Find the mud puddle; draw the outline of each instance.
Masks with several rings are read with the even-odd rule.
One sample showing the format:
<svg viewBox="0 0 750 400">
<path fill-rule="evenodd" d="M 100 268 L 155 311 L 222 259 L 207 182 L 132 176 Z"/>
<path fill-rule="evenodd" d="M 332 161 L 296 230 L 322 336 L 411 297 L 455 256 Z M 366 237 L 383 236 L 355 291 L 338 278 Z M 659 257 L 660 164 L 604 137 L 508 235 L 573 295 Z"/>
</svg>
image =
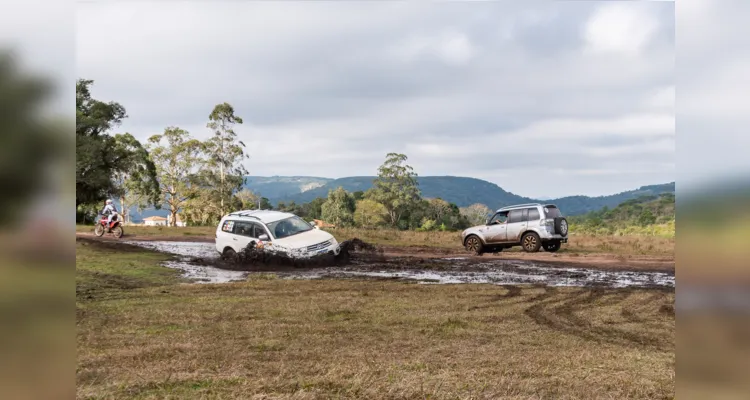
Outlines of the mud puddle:
<svg viewBox="0 0 750 400">
<path fill-rule="evenodd" d="M 502 259 L 478 262 L 465 257 L 449 257 L 429 260 L 409 257 L 385 257 L 363 243 L 352 247 L 352 252 L 334 266 L 321 265 L 320 261 L 295 265 L 290 264 L 284 265 L 265 262 L 232 264 L 221 260 L 212 243 L 141 241 L 130 241 L 129 243 L 158 251 L 177 255 L 176 260 L 167 262 L 165 266 L 181 270 L 184 276 L 200 283 L 222 283 L 245 280 L 251 274 L 272 272 L 280 278 L 289 279 L 366 278 L 414 281 L 423 284 L 463 284 L 467 283 L 510 284 L 544 284 L 550 286 L 599 286 L 616 288 L 629 287 L 674 287 L 674 274 L 661 272 L 623 271 L 613 271 L 582 268 L 555 267 L 529 261 L 511 260 Z"/>
</svg>

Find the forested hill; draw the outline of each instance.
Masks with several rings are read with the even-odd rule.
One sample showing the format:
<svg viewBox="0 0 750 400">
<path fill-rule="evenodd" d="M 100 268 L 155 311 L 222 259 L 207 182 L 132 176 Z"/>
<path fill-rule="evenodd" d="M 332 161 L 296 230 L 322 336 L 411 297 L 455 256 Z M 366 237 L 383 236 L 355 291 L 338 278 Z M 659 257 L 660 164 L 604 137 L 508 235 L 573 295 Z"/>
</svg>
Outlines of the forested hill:
<svg viewBox="0 0 750 400">
<path fill-rule="evenodd" d="M 666 193 L 659 196 L 650 195 L 628 200 L 611 209 L 606 208 L 571 218 L 570 222 L 586 231 L 597 231 L 609 233 L 619 230 L 637 227 L 644 227 L 656 225 L 670 225 L 673 234 L 675 217 L 675 195 L 671 193 Z"/>
<path fill-rule="evenodd" d="M 371 176 L 348 177 L 337 179 L 331 179 L 315 177 L 266 177 L 248 176 L 246 187 L 264 197 L 268 197 L 273 205 L 281 201 L 287 203 L 293 201 L 298 204 L 309 202 L 318 197 L 326 197 L 329 190 L 341 187 L 350 192 L 364 191 L 370 188 L 375 177 Z M 536 200 L 506 191 L 497 185 L 480 179 L 464 177 L 446 176 L 418 176 L 419 187 L 424 198 L 441 198 L 462 207 L 477 203 L 484 204 L 493 209 L 508 205 L 536 201 Z M 601 197 L 573 196 L 543 201 L 557 204 L 566 215 L 580 215 L 606 207 L 613 208 L 625 201 L 643 196 L 656 195 L 663 193 L 674 193 L 676 184 L 672 183 L 646 186 L 637 189 Z"/>
</svg>

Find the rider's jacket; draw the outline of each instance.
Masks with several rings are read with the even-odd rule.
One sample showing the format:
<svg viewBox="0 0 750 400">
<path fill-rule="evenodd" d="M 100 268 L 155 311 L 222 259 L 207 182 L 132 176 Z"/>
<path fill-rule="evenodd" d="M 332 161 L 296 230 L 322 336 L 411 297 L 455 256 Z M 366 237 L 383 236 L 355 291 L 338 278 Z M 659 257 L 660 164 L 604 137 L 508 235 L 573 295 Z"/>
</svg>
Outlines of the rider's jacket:
<svg viewBox="0 0 750 400">
<path fill-rule="evenodd" d="M 116 208 L 111 204 L 107 204 L 102 211 L 102 215 L 109 215 L 117 212 Z"/>
</svg>

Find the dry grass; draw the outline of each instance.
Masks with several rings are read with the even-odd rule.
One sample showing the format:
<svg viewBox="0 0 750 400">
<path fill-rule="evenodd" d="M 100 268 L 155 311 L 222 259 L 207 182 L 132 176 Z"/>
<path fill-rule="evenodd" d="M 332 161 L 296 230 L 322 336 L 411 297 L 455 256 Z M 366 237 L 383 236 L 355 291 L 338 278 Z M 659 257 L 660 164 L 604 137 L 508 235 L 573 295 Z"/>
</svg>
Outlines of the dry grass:
<svg viewBox="0 0 750 400">
<path fill-rule="evenodd" d="M 241 283 L 218 285 L 180 285 L 178 279 L 154 265 L 160 257 L 144 250 L 97 249 L 104 244 L 77 244 L 78 284 L 85 284 L 88 290 L 77 294 L 77 335 L 78 347 L 77 392 L 78 398 L 200 398 L 313 399 L 326 398 L 408 399 L 501 398 L 509 399 L 636 398 L 672 398 L 674 394 L 674 293 L 650 290 L 607 290 L 475 285 L 423 285 L 383 281 L 288 281 L 267 276 Z M 123 284 L 118 271 L 134 270 Z M 107 271 L 96 274 L 106 264 Z"/>
<path fill-rule="evenodd" d="M 603 235 L 598 236 L 581 234 L 577 234 L 572 232 L 568 243 L 563 245 L 559 253 L 578 253 L 582 254 L 601 253 L 621 255 L 646 255 L 670 257 L 674 255 L 675 238 L 640 236 L 625 236 Z M 393 246 L 421 246 L 443 248 L 462 249 L 460 232 L 427 232 L 384 230 L 369 230 L 345 228 L 327 229 L 340 240 L 355 237 L 375 244 Z M 511 251 L 521 251 L 520 247 L 514 247 Z"/>
</svg>

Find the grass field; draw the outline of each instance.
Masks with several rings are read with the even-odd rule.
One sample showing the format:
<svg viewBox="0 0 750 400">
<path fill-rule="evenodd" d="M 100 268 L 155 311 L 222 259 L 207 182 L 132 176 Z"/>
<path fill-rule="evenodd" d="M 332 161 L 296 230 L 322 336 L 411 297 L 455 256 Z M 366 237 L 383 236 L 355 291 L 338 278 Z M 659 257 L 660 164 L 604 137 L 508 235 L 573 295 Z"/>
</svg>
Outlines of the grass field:
<svg viewBox="0 0 750 400">
<path fill-rule="evenodd" d="M 174 272 L 157 265 L 165 256 L 141 249 L 79 239 L 77 243 L 77 397 L 82 398 L 178 398 L 309 399 L 328 398 L 409 399 L 499 398 L 511 399 L 636 398 L 672 398 L 674 394 L 675 335 L 674 292 L 651 290 L 609 290 L 478 285 L 425 285 L 388 281 L 325 280 L 315 281 L 289 281 L 265 275 L 240 283 L 216 285 L 184 284 Z"/>
<path fill-rule="evenodd" d="M 628 255 L 644 255 L 670 257 L 674 255 L 675 239 L 670 237 L 639 235 L 601 235 L 579 234 L 571 231 L 570 241 L 561 248 L 560 253 L 583 254 L 601 253 L 605 254 Z M 365 241 L 375 244 L 401 247 L 416 246 L 423 246 L 439 248 L 461 249 L 460 232 L 423 232 L 390 230 L 384 229 L 372 230 L 349 228 L 325 229 L 330 232 L 340 241 L 357 237 Z M 146 236 L 207 237 L 213 238 L 215 233 L 215 227 L 152 227 L 130 226 L 125 228 L 126 234 Z M 79 226 L 75 229 L 79 232 L 92 232 L 93 226 Z M 521 251 L 519 246 L 510 251 Z"/>
</svg>

